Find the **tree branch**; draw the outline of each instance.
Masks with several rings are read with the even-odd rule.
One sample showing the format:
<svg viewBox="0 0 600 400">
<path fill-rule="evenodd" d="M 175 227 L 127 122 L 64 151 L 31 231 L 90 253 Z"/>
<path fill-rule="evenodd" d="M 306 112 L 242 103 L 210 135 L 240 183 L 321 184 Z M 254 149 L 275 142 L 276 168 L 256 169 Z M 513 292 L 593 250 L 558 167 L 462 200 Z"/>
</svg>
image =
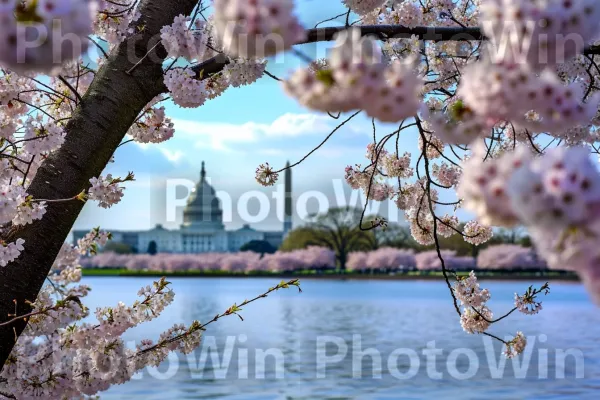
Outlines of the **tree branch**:
<svg viewBox="0 0 600 400">
<path fill-rule="evenodd" d="M 433 27 L 421 26 L 410 28 L 400 25 L 362 25 L 364 26 L 352 26 L 360 31 L 363 36 L 371 35 L 376 37 L 381 40 L 397 39 L 402 38 L 411 38 L 413 35 L 422 40 L 429 41 L 472 41 L 487 40 L 479 27 Z M 335 35 L 339 32 L 348 29 L 345 25 L 338 27 L 331 27 L 315 28 L 306 30 L 307 36 L 305 40 L 296 44 L 305 44 L 328 41 L 332 41 Z M 229 62 L 228 58 L 222 53 L 192 68 L 197 73 L 204 71 L 202 76 L 206 77 L 212 74 L 220 72 Z M 595 54 L 600 54 L 600 46 L 589 46 L 584 50 L 584 54 L 588 55 Z"/>
</svg>

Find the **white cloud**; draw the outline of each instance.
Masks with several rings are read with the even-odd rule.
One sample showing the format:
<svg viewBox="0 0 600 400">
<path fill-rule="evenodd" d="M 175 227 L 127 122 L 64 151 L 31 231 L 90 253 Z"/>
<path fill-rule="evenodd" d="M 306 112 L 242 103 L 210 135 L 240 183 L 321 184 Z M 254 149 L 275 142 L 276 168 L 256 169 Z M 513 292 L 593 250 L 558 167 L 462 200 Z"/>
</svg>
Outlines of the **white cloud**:
<svg viewBox="0 0 600 400">
<path fill-rule="evenodd" d="M 226 147 L 226 143 L 245 143 L 254 142 L 258 139 L 255 131 L 248 126 L 249 124 L 238 125 L 225 123 L 205 123 L 197 121 L 174 119 L 174 124 L 176 137 L 187 136 L 193 139 L 197 139 L 198 147 L 204 147 L 208 146 L 218 149 L 222 149 Z"/>
<path fill-rule="evenodd" d="M 335 121 L 326 115 L 310 114 L 296 114 L 288 113 L 279 117 L 270 123 L 263 123 L 249 122 L 241 124 L 206 122 L 178 119 L 173 120 L 177 136 L 184 135 L 194 139 L 196 148 L 210 148 L 223 151 L 231 151 L 231 144 L 255 143 L 264 138 L 291 137 L 296 137 L 315 134 L 320 135 L 328 133 L 336 126 Z"/>
<path fill-rule="evenodd" d="M 177 163 L 183 156 L 184 154 L 181 150 L 172 151 L 168 149 L 164 148 L 159 148 L 160 152 L 164 155 L 166 159 L 173 163 Z"/>
<path fill-rule="evenodd" d="M 313 114 L 297 114 L 287 113 L 278 118 L 269 125 L 258 125 L 259 128 L 263 130 L 266 135 L 271 136 L 297 136 L 305 134 L 320 134 L 331 131 L 332 127 L 332 120 L 329 116 Z"/>
</svg>

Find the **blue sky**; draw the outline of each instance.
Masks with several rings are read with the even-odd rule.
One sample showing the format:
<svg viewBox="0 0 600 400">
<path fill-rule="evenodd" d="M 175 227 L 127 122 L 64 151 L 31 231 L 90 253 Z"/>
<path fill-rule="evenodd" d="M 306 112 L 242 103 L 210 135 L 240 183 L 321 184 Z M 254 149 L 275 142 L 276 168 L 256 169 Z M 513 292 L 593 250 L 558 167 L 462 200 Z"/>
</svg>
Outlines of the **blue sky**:
<svg viewBox="0 0 600 400">
<path fill-rule="evenodd" d="M 320 142 L 340 122 L 320 113 L 314 113 L 304 108 L 283 92 L 279 82 L 265 76 L 251 86 L 230 89 L 222 96 L 196 109 L 182 109 L 172 104 L 167 104 L 167 114 L 174 120 L 176 131 L 174 138 L 162 144 L 142 145 L 130 143 L 119 148 L 115 154 L 115 162 L 107 167 L 107 171 L 122 177 L 129 171 L 135 172 L 136 181 L 127 183 L 124 197 L 121 203 L 107 210 L 101 209 L 93 201 L 86 205 L 73 229 L 86 229 L 97 226 L 107 229 L 148 229 L 160 222 L 169 228 L 176 228 L 180 222 L 181 209 L 177 209 L 178 217 L 177 221 L 166 221 L 165 198 L 167 181 L 174 179 L 198 180 L 201 162 L 206 161 L 207 174 L 216 190 L 224 191 L 233 199 L 234 213 L 224 224 L 231 229 L 239 227 L 245 222 L 236 211 L 239 197 L 244 193 L 259 191 L 271 198 L 276 188 L 262 188 L 254 179 L 255 168 L 261 163 L 268 162 L 275 168 L 281 168 L 287 160 L 295 163 Z M 293 170 L 293 187 L 296 200 L 304 193 L 304 199 L 311 197 L 310 191 L 322 192 L 330 205 L 345 205 L 341 198 L 349 199 L 351 190 L 343 181 L 344 169 L 346 165 L 366 162 L 363 154 L 372 134 L 371 120 L 360 114 L 352 123 L 339 130 L 325 146 Z M 328 2 L 305 0 L 299 2 L 299 14 L 305 26 L 312 27 L 315 23 L 343 12 L 344 8 L 340 1 Z M 266 70 L 283 78 L 303 63 L 297 56 L 287 53 L 269 61 Z M 271 211 L 267 219 L 251 224 L 260 229 L 280 229 L 281 224 L 274 211 L 275 201 L 271 200 Z M 402 132 L 400 143 L 401 151 L 417 152 L 416 131 Z M 306 45 L 299 48 L 311 57 L 325 57 L 329 44 Z M 384 134 L 395 130 L 395 126 L 378 124 L 378 134 Z M 247 208 L 252 215 L 258 212 L 258 200 L 250 200 Z M 314 197 L 306 202 L 311 213 L 317 210 L 318 201 Z M 388 204 L 381 204 L 382 215 L 387 215 Z M 344 195 L 334 193 L 334 188 L 344 187 Z M 294 224 L 301 223 L 301 217 L 295 214 Z M 186 191 L 182 187 L 177 194 L 184 197 Z"/>
</svg>

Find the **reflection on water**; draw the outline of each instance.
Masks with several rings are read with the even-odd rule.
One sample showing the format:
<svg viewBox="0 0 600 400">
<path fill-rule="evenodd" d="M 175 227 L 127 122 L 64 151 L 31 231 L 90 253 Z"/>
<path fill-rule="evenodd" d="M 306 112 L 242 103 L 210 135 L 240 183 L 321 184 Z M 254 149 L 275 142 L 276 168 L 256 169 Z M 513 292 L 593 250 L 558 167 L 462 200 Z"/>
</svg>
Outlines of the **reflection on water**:
<svg viewBox="0 0 600 400">
<path fill-rule="evenodd" d="M 445 399 L 597 399 L 600 386 L 600 311 L 593 306 L 579 284 L 554 282 L 541 314 L 534 316 L 517 315 L 494 325 L 492 332 L 502 337 L 523 331 L 529 339 L 528 350 L 521 359 L 504 361 L 499 344 L 479 335 L 467 335 L 461 329 L 444 282 L 418 281 L 374 281 L 308 280 L 302 282 L 303 293 L 299 294 L 295 288 L 275 293 L 244 308 L 242 321 L 234 316 L 220 320 L 209 328 L 200 349 L 190 356 L 174 357 L 156 370 L 147 370 L 137 379 L 104 393 L 101 398 L 114 399 L 137 397 L 148 399 L 427 399 L 438 397 Z M 205 321 L 234 304 L 261 293 L 278 282 L 272 279 L 173 278 L 175 301 L 159 319 L 132 330 L 125 335 L 126 340 L 156 339 L 160 333 L 176 323 L 188 323 L 194 319 Z M 151 280 L 146 278 L 85 278 L 93 288 L 88 304 L 92 308 L 121 301 L 132 302 L 138 289 Z M 489 307 L 499 315 L 511 308 L 514 291 L 523 291 L 530 282 L 495 282 L 482 282 L 493 293 Z"/>
</svg>

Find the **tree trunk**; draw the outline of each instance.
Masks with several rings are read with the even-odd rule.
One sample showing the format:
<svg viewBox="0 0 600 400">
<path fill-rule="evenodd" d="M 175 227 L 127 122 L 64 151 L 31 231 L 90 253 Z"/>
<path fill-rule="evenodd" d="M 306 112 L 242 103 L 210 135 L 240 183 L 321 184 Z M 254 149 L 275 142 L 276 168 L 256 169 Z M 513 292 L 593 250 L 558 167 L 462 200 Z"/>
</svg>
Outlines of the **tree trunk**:
<svg viewBox="0 0 600 400">
<path fill-rule="evenodd" d="M 89 179 L 100 175 L 137 116 L 154 97 L 165 91 L 163 82 L 162 61 L 166 55 L 164 48 L 158 46 L 153 54 L 142 61 L 129 76 L 126 72 L 160 40 L 159 31 L 165 25 L 170 24 L 177 15 L 191 13 L 198 0 L 145 0 L 140 7 L 141 17 L 135 26 L 144 26 L 115 49 L 98 72 L 91 86 L 66 126 L 67 135 L 63 146 L 43 163 L 28 189 L 29 194 L 38 199 L 63 199 L 72 197 L 89 187 Z M 8 243 L 23 237 L 25 250 L 17 260 L 0 269 L 0 322 L 4 322 L 16 315 L 22 315 L 31 311 L 26 302 L 35 300 L 56 257 L 83 206 L 82 202 L 74 200 L 65 202 L 49 203 L 43 219 L 21 228 L 14 227 L 2 236 Z M 0 327 L 0 371 L 27 322 L 22 320 L 11 325 Z"/>
<path fill-rule="evenodd" d="M 341 271 L 345 271 L 346 270 L 347 254 L 345 250 L 344 249 L 340 249 L 338 257 L 339 265 Z"/>
</svg>

